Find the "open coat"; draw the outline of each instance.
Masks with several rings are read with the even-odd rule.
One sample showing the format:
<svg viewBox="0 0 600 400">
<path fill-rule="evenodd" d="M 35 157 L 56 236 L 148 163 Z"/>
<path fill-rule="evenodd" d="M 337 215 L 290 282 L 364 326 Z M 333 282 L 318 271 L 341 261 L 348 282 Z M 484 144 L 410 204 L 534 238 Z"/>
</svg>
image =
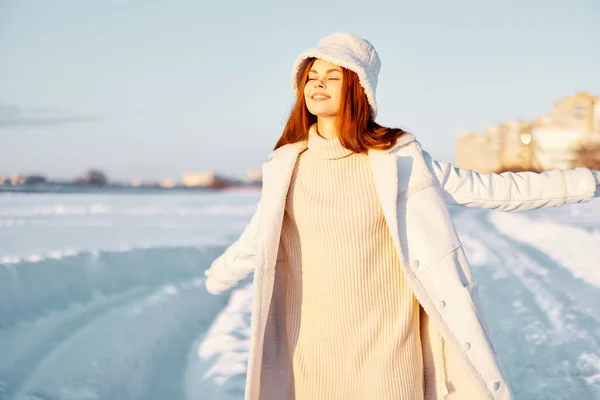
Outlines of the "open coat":
<svg viewBox="0 0 600 400">
<path fill-rule="evenodd" d="M 377 192 L 404 274 L 423 310 L 477 393 L 477 399 L 509 400 L 513 398 L 509 384 L 500 364 L 480 305 L 476 282 L 472 278 L 468 261 L 446 205 L 460 205 L 512 212 L 589 201 L 594 197 L 596 186 L 594 175 L 589 169 L 553 170 L 539 174 L 530 172 L 495 174 L 456 168 L 451 164 L 436 161 L 424 150 L 412 134 L 404 133 L 390 150 L 369 150 L 368 156 Z M 278 359 L 284 353 L 278 344 L 279 327 L 272 302 L 274 292 L 276 268 L 285 268 L 285 261 L 280 250 L 280 237 L 287 193 L 295 164 L 300 152 L 307 148 L 306 140 L 280 147 L 269 155 L 270 161 L 263 164 L 263 188 L 257 211 L 242 234 L 206 271 L 208 291 L 217 294 L 233 286 L 254 270 L 254 292 L 251 322 L 251 334 L 245 395 L 247 400 L 278 400 L 284 398 L 290 384 L 288 376 L 284 376 Z M 443 398 L 441 393 L 430 398 Z"/>
</svg>

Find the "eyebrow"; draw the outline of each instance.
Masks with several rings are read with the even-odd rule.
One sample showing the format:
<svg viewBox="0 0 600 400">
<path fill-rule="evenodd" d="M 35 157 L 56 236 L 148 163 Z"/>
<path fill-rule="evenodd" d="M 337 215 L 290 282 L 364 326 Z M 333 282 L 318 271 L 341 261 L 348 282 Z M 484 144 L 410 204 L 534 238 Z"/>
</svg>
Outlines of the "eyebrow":
<svg viewBox="0 0 600 400">
<path fill-rule="evenodd" d="M 336 72 L 342 72 L 341 70 L 337 69 L 329 69 L 326 71 L 326 75 L 327 73 Z M 318 73 L 318 71 L 312 69 L 308 72 L 313 73 Z"/>
</svg>

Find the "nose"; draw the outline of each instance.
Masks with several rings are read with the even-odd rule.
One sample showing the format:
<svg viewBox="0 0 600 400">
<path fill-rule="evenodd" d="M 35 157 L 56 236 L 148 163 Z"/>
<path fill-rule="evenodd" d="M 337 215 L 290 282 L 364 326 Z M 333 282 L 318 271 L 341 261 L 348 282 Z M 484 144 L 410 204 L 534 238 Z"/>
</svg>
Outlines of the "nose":
<svg viewBox="0 0 600 400">
<path fill-rule="evenodd" d="M 326 84 L 325 86 L 324 80 L 320 79 L 316 79 L 318 80 L 315 80 L 314 85 L 315 88 L 325 88 Z"/>
</svg>

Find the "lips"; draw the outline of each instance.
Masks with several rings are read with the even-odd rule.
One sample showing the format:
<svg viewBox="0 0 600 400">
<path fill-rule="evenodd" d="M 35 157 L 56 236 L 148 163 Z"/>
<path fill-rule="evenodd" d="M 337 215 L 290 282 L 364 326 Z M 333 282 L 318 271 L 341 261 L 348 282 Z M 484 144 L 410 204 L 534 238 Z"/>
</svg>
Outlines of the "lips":
<svg viewBox="0 0 600 400">
<path fill-rule="evenodd" d="M 327 95 L 324 93 L 316 93 L 312 95 L 311 94 L 311 99 L 314 100 L 318 101 L 321 100 L 326 100 L 330 98 L 331 97 Z"/>
</svg>

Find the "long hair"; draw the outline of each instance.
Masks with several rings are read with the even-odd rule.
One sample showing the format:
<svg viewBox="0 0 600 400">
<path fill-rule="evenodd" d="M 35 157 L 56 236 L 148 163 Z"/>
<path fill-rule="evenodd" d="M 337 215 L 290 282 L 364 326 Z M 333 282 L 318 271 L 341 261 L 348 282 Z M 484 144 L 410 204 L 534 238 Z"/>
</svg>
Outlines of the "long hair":
<svg viewBox="0 0 600 400">
<path fill-rule="evenodd" d="M 342 94 L 337 121 L 337 125 L 340 143 L 346 148 L 356 153 L 362 153 L 370 149 L 386 150 L 392 147 L 398 138 L 406 132 L 401 129 L 384 127 L 376 123 L 373 119 L 367 97 L 356 73 L 345 68 L 342 68 L 343 77 Z M 308 132 L 311 125 L 317 122 L 317 117 L 311 114 L 307 108 L 304 96 L 304 88 L 308 80 L 309 72 L 316 58 L 311 58 L 305 63 L 305 67 L 300 75 L 296 100 L 282 134 L 273 149 L 276 149 L 286 144 L 308 139 Z"/>
</svg>

